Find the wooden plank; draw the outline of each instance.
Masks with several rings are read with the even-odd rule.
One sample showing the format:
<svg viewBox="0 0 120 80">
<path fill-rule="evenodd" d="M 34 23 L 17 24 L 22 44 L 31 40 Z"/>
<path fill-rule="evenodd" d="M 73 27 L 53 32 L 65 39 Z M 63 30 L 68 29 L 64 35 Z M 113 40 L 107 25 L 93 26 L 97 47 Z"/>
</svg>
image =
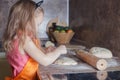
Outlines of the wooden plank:
<svg viewBox="0 0 120 80">
<path fill-rule="evenodd" d="M 100 71 L 98 70 L 86 63 L 79 59 L 74 55 L 73 56 L 73 52 L 71 55 L 69 52 L 67 56 L 75 59 L 76 61 L 77 59 L 78 64 L 76 65 L 62 65 L 52 64 L 46 67 L 40 65 L 39 68 L 38 72 L 40 73 L 38 74 L 68 74 L 83 73 L 91 73 Z M 108 72 L 113 71 L 120 71 L 120 59 L 116 57 L 115 57 L 111 59 L 106 59 L 106 60 L 108 63 L 107 69 L 103 70 Z M 64 54 L 63 56 L 65 56 Z"/>
<path fill-rule="evenodd" d="M 41 66 L 39 67 L 41 74 L 49 73 L 52 74 L 63 74 L 76 73 L 85 73 L 92 72 L 96 72 L 96 69 L 95 69 L 87 64 L 82 64 L 71 66 L 60 65 L 56 65 L 52 64 L 52 65 L 45 67 Z"/>
<path fill-rule="evenodd" d="M 52 64 L 46 67 L 42 66 L 39 66 L 39 70 L 40 74 L 69 74 L 82 73 L 88 73 L 97 72 L 98 70 L 89 65 L 85 63 L 80 63 L 77 65 L 70 66 L 68 65 L 69 66 L 62 65 L 58 65 Z M 109 71 L 107 72 L 114 71 L 120 71 L 120 65 L 116 65 L 114 66 L 110 67 L 112 66 L 107 66 L 109 67 L 105 70 L 103 71 Z"/>
</svg>

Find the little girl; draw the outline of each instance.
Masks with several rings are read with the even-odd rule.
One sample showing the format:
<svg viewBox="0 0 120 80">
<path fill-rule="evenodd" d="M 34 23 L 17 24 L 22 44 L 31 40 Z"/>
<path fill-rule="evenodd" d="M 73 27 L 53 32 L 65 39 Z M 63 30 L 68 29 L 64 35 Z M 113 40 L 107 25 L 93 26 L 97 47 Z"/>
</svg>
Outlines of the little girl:
<svg viewBox="0 0 120 80">
<path fill-rule="evenodd" d="M 67 52 L 66 47 L 63 45 L 60 46 L 55 49 L 51 48 L 47 49 L 50 51 L 45 51 L 40 45 L 40 43 L 36 35 L 38 28 L 38 27 L 41 23 L 43 19 L 44 14 L 43 10 L 40 6 L 41 2 L 40 2 L 36 4 L 34 1 L 30 0 L 20 0 L 14 4 L 11 9 L 10 12 L 8 19 L 7 27 L 5 31 L 3 39 L 4 43 L 4 47 L 6 52 L 6 56 L 12 68 L 13 76 L 11 77 L 7 77 L 6 80 L 37 80 L 37 74 L 38 64 L 40 64 L 44 66 L 47 66 L 54 62 L 61 54 L 66 54 Z"/>
</svg>

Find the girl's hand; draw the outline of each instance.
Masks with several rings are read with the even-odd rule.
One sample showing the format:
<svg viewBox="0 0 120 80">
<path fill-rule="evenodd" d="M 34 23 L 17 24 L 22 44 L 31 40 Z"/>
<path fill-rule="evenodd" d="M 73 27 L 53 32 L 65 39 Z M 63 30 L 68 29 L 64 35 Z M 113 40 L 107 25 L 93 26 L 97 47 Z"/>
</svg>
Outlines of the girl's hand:
<svg viewBox="0 0 120 80">
<path fill-rule="evenodd" d="M 46 53 L 54 51 L 56 48 L 57 47 L 50 46 L 45 49 Z"/>
</svg>

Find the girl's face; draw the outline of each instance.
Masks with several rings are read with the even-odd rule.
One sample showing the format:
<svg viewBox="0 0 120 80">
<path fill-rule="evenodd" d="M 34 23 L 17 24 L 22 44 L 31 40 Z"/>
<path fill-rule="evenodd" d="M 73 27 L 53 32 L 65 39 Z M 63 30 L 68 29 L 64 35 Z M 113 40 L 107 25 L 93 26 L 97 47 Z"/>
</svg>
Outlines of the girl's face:
<svg viewBox="0 0 120 80">
<path fill-rule="evenodd" d="M 38 28 L 40 25 L 42 23 L 44 14 L 41 12 L 42 13 L 37 13 L 35 17 L 35 22 L 36 30 L 38 33 Z"/>
</svg>

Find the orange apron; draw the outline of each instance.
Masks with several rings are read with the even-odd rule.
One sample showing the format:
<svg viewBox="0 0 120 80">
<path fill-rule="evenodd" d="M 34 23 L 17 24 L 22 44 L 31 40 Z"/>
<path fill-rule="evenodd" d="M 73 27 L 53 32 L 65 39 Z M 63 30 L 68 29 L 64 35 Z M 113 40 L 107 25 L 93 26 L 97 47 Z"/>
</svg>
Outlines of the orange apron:
<svg viewBox="0 0 120 80">
<path fill-rule="evenodd" d="M 13 78 L 9 77 L 6 77 L 5 80 L 41 80 L 40 76 L 39 79 L 37 75 L 38 63 L 31 58 L 30 57 L 23 69 L 17 76 Z M 39 45 L 39 40 L 33 40 L 37 47 L 41 47 Z"/>
</svg>

